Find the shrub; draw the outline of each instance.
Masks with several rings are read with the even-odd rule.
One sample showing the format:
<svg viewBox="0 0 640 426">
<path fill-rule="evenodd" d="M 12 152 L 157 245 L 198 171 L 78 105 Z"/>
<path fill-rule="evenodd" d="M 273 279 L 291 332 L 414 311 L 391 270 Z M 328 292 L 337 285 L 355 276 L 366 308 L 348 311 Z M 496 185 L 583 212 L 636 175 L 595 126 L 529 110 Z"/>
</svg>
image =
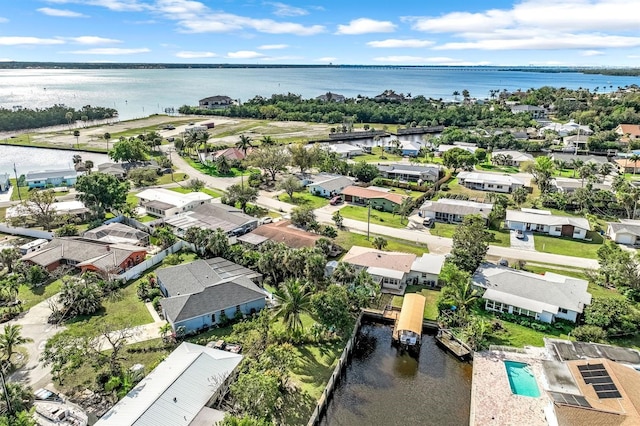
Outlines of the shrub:
<svg viewBox="0 0 640 426">
<path fill-rule="evenodd" d="M 592 342 L 601 342 L 605 340 L 606 334 L 604 330 L 600 327 L 591 325 L 584 325 L 575 328 L 571 334 L 575 339 L 579 341 Z"/>
<path fill-rule="evenodd" d="M 171 266 L 180 264 L 181 263 L 183 259 L 181 254 L 179 253 L 174 253 L 166 256 L 164 260 L 164 263 Z"/>
<path fill-rule="evenodd" d="M 440 186 L 440 190 L 445 192 L 450 190 L 449 185 L 445 183 Z"/>
</svg>

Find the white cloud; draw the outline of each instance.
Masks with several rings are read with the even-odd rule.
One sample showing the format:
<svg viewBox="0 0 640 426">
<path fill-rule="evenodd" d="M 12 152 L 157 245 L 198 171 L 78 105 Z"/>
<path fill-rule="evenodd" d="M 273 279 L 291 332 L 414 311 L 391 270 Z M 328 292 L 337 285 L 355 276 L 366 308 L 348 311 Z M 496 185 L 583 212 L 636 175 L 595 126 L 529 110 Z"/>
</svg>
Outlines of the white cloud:
<svg viewBox="0 0 640 426">
<path fill-rule="evenodd" d="M 78 54 L 101 55 L 127 55 L 134 54 L 147 53 L 151 51 L 150 49 L 146 48 L 94 48 L 90 49 L 73 51 L 67 53 Z"/>
<path fill-rule="evenodd" d="M 586 57 L 603 55 L 604 53 L 603 51 L 593 50 L 586 50 L 581 53 L 582 56 L 586 56 Z"/>
<path fill-rule="evenodd" d="M 303 16 L 308 14 L 308 11 L 302 8 L 297 7 L 278 2 L 268 2 L 264 4 L 273 6 L 275 9 L 274 14 L 278 16 L 290 16 L 288 17 L 297 16 Z"/>
<path fill-rule="evenodd" d="M 386 33 L 395 31 L 396 25 L 389 21 L 380 21 L 367 18 L 360 18 L 350 21 L 349 25 L 339 25 L 336 34 L 347 35 L 355 35 L 373 33 Z"/>
<path fill-rule="evenodd" d="M 226 57 L 232 59 L 252 59 L 264 57 L 265 55 L 258 52 L 252 51 L 237 51 L 235 52 L 228 52 Z"/>
<path fill-rule="evenodd" d="M 273 50 L 284 49 L 289 47 L 289 45 L 285 44 L 272 44 L 270 45 L 263 45 L 258 47 L 259 50 Z"/>
<path fill-rule="evenodd" d="M 176 57 L 189 59 L 198 58 L 206 58 L 217 57 L 218 55 L 212 52 L 200 51 L 183 51 L 176 53 Z"/>
<path fill-rule="evenodd" d="M 637 59 L 640 58 L 640 55 L 627 55 L 627 58 L 633 59 Z"/>
<path fill-rule="evenodd" d="M 367 43 L 368 46 L 376 48 L 421 48 L 430 46 L 436 43 L 430 40 L 408 39 L 386 39 L 388 40 L 375 41 L 371 41 Z"/>
<path fill-rule="evenodd" d="M 457 59 L 446 57 L 432 57 L 410 56 L 386 56 L 384 57 L 376 57 L 372 59 L 377 62 L 390 63 L 399 63 L 403 64 L 410 63 L 428 64 L 437 65 L 446 65 L 469 66 L 489 65 L 491 63 L 487 61 L 480 61 L 476 62 Z"/>
<path fill-rule="evenodd" d="M 1 17 L 0 18 L 0 23 L 5 23 L 9 21 L 7 18 Z"/>
<path fill-rule="evenodd" d="M 264 61 L 276 61 L 295 60 L 301 60 L 305 58 L 301 56 L 296 56 L 286 55 L 284 56 L 268 56 L 260 58 L 259 59 L 259 60 Z"/>
<path fill-rule="evenodd" d="M 88 45 L 111 44 L 118 43 L 122 43 L 122 41 L 117 39 L 113 39 L 100 37 L 96 36 L 81 36 L 77 37 L 67 38 L 67 39 L 75 43 L 79 44 Z"/>
<path fill-rule="evenodd" d="M 14 61 L 13 59 L 9 58 L 0 58 L 0 62 L 10 62 Z"/>
<path fill-rule="evenodd" d="M 51 45 L 64 44 L 65 42 L 59 39 L 52 39 L 33 37 L 7 36 L 0 36 L 0 45 L 10 46 L 19 45 Z"/>
<path fill-rule="evenodd" d="M 79 4 L 87 6 L 94 6 L 103 7 L 113 11 L 123 12 L 128 11 L 139 11 L 148 10 L 151 8 L 149 4 L 136 0 L 46 0 L 47 2 L 57 4 Z"/>
<path fill-rule="evenodd" d="M 314 62 L 332 62 L 337 60 L 339 58 L 335 57 L 321 57 L 316 59 L 315 58 Z"/>
<path fill-rule="evenodd" d="M 87 15 L 69 10 L 57 9 L 45 7 L 46 8 L 41 8 L 37 9 L 37 11 L 49 16 L 60 17 L 67 17 L 72 18 L 87 17 Z"/>
<path fill-rule="evenodd" d="M 530 38 L 520 39 L 505 39 L 499 38 L 465 42 L 451 42 L 440 45 L 433 48 L 435 50 L 464 50 L 468 49 L 491 50 L 549 50 L 572 49 L 609 48 L 616 48 L 640 46 L 640 37 L 633 37 L 609 35 L 591 34 L 554 34 L 556 35 L 538 36 Z"/>
</svg>

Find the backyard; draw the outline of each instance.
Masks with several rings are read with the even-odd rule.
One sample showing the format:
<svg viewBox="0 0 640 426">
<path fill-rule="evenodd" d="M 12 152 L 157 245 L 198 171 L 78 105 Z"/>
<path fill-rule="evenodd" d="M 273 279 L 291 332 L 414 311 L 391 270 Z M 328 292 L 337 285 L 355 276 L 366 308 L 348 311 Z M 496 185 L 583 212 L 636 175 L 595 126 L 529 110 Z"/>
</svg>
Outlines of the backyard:
<svg viewBox="0 0 640 426">
<path fill-rule="evenodd" d="M 437 302 L 440 292 L 439 290 L 435 290 L 423 287 L 424 286 L 408 285 L 404 294 L 411 293 L 418 293 L 424 295 L 426 301 L 423 318 L 430 320 L 437 320 L 438 315 Z M 403 303 L 404 297 L 402 296 L 394 296 L 391 303 L 394 308 L 401 308 Z"/>
<path fill-rule="evenodd" d="M 518 167 L 512 166 L 495 165 L 490 162 L 486 162 L 484 163 L 480 163 L 475 166 L 477 170 L 481 171 L 496 172 L 500 172 L 510 174 L 519 173 L 520 169 Z"/>
</svg>

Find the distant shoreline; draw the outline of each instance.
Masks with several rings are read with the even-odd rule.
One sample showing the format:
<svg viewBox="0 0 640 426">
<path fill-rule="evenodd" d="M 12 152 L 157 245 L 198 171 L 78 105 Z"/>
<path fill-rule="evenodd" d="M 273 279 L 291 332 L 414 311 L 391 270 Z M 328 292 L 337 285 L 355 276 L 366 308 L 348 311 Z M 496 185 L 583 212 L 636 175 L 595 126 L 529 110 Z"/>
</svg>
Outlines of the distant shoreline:
<svg viewBox="0 0 640 426">
<path fill-rule="evenodd" d="M 624 76 L 640 76 L 640 68 L 622 67 L 618 68 L 596 67 L 562 67 L 540 66 L 457 66 L 435 65 L 356 65 L 310 64 L 244 64 L 170 63 L 85 63 L 63 62 L 27 62 L 7 61 L 0 63 L 0 69 L 284 69 L 288 68 L 295 69 L 317 69 L 321 68 L 342 69 L 429 69 L 434 70 L 467 69 L 471 71 L 497 71 L 559 73 L 571 73 L 575 72 L 587 74 L 594 74 Z"/>
</svg>

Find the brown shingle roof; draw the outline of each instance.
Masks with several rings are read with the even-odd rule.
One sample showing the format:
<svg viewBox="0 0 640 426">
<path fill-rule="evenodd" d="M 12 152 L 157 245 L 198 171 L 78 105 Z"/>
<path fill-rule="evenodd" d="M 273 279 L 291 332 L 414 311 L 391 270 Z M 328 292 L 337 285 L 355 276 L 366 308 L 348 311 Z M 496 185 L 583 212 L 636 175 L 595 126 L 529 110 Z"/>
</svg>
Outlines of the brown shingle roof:
<svg viewBox="0 0 640 426">
<path fill-rule="evenodd" d="M 416 255 L 407 253 L 395 252 L 387 252 L 366 247 L 357 246 L 353 246 L 345 255 L 341 261 L 363 267 L 368 267 L 383 268 L 407 273 L 411 271 L 411 268 L 416 258 Z"/>
<path fill-rule="evenodd" d="M 260 226 L 247 235 L 253 234 L 262 236 L 270 239 L 275 242 L 281 242 L 291 248 L 314 247 L 317 240 L 322 237 L 318 235 L 293 227 L 290 221 L 281 221 Z"/>
<path fill-rule="evenodd" d="M 342 195 L 347 195 L 354 196 L 366 199 L 385 199 L 393 203 L 397 204 L 401 204 L 406 197 L 398 194 L 385 192 L 376 190 L 352 185 L 352 186 L 345 187 L 342 191 Z"/>
<path fill-rule="evenodd" d="M 619 126 L 621 131 L 624 135 L 628 134 L 635 137 L 640 135 L 640 125 L 634 124 L 620 124 Z"/>
</svg>

